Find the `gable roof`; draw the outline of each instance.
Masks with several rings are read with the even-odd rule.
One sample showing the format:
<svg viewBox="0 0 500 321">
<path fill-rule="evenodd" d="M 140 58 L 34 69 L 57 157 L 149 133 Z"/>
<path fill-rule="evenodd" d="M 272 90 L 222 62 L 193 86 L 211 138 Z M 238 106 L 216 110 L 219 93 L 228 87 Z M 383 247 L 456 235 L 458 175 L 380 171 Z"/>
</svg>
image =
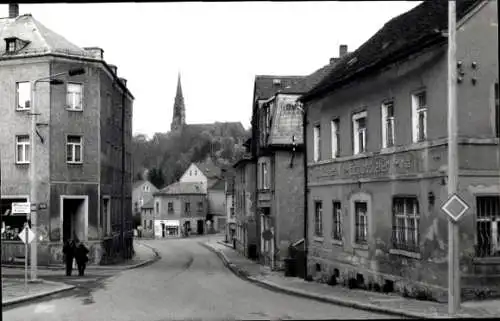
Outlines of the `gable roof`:
<svg viewBox="0 0 500 321">
<path fill-rule="evenodd" d="M 217 178 L 221 177 L 221 169 L 215 165 L 211 159 L 209 158 L 208 157 L 206 161 L 195 163 L 195 164 L 198 168 L 207 178 L 208 179 Z"/>
<path fill-rule="evenodd" d="M 275 95 L 276 91 L 281 91 L 287 88 L 294 86 L 305 78 L 305 76 L 288 76 L 258 75 L 255 77 L 254 88 L 254 99 L 268 99 Z M 279 85 L 274 83 L 275 80 L 278 80 L 280 84 Z"/>
<path fill-rule="evenodd" d="M 139 187 L 145 183 L 147 181 L 143 180 L 139 180 L 133 183 L 133 189 L 135 189 Z"/>
<path fill-rule="evenodd" d="M 206 194 L 203 187 L 201 183 L 195 182 L 176 182 L 162 189 L 158 192 L 153 195 L 170 195 L 193 194 Z"/>
<path fill-rule="evenodd" d="M 347 83 L 354 78 L 363 76 L 371 72 L 375 72 L 388 65 L 405 58 L 414 53 L 431 46 L 446 42 L 446 38 L 442 32 L 447 30 L 448 0 L 433 0 L 424 2 L 413 9 L 390 20 L 374 35 L 355 51 L 349 55 L 349 59 L 341 59 L 332 70 L 328 71 L 328 75 L 308 92 L 302 96 L 301 100 L 306 101 L 310 100 Z M 464 17 L 471 9 L 483 1 L 481 0 L 462 0 L 457 2 L 456 11 L 457 21 Z"/>
<path fill-rule="evenodd" d="M 0 19 L 0 50 L 3 54 L 6 50 L 6 45 L 3 39 L 11 37 L 16 37 L 22 40 L 30 42 L 29 44 L 14 54 L 9 54 L 9 56 L 26 55 L 26 54 L 57 53 L 80 57 L 93 58 L 93 54 L 83 49 L 72 43 L 60 35 L 47 28 L 29 14 L 25 14 L 14 18 L 6 18 Z"/>
</svg>

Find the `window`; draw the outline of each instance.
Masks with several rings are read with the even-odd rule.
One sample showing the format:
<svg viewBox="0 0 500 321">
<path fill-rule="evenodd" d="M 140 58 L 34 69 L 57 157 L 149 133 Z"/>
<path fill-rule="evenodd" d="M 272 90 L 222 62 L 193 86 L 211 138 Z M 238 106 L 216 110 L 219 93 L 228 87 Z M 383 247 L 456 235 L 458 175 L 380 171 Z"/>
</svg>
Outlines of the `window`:
<svg viewBox="0 0 500 321">
<path fill-rule="evenodd" d="M 231 207 L 230 210 L 230 217 L 234 217 L 235 213 L 235 211 L 234 207 Z"/>
<path fill-rule="evenodd" d="M 149 220 L 149 228 L 150 230 L 153 229 L 153 220 Z"/>
<path fill-rule="evenodd" d="M 79 111 L 83 110 L 83 99 L 82 101 L 83 86 L 82 84 L 72 83 L 68 83 L 67 86 L 67 91 L 66 102 L 67 108 L 71 110 L 75 110 Z"/>
<path fill-rule="evenodd" d="M 339 156 L 339 149 L 340 141 L 339 132 L 340 134 L 339 127 L 339 119 L 336 119 L 331 121 L 331 149 L 332 153 L 330 157 L 335 158 Z"/>
<path fill-rule="evenodd" d="M 342 239 L 342 235 L 341 214 L 341 203 L 337 201 L 333 201 L 333 214 L 333 218 L 332 223 L 333 221 L 332 232 L 332 239 L 341 241 Z"/>
<path fill-rule="evenodd" d="M 4 198 L 0 200 L 0 215 L 2 219 L 2 227 L 3 231 L 1 234 L 1 240 L 7 240 L 20 241 L 19 234 L 23 229 L 26 221 L 26 214 L 12 214 L 11 210 L 13 202 L 27 202 L 27 198 L 10 198 L 8 199 Z"/>
<path fill-rule="evenodd" d="M 135 202 L 134 205 L 134 209 L 135 213 L 139 212 L 138 203 L 139 202 Z"/>
<path fill-rule="evenodd" d="M 412 96 L 413 128 L 413 142 L 420 142 L 426 140 L 427 136 L 427 112 L 426 91 L 418 93 Z"/>
<path fill-rule="evenodd" d="M 190 169 L 189 174 L 189 176 L 192 176 L 192 171 Z"/>
<path fill-rule="evenodd" d="M 156 201 L 155 204 L 155 210 L 156 214 L 159 214 L 160 212 L 160 206 L 159 201 Z"/>
<path fill-rule="evenodd" d="M 198 212 L 202 212 L 203 210 L 203 202 L 198 202 Z"/>
<path fill-rule="evenodd" d="M 109 207 L 110 199 L 108 198 L 104 198 L 103 196 L 102 203 L 103 201 L 102 214 L 102 224 L 103 230 L 105 235 L 109 235 L 111 231 L 111 224 L 110 211 Z"/>
<path fill-rule="evenodd" d="M 419 252 L 419 217 L 420 219 L 418 200 L 412 197 L 398 197 L 393 199 L 393 233 L 392 237 L 393 241 L 393 248 L 413 252 Z"/>
<path fill-rule="evenodd" d="M 168 202 L 168 213 L 172 213 L 174 212 L 173 203 L 174 202 Z"/>
<path fill-rule="evenodd" d="M 481 257 L 500 257 L 500 196 L 482 196 L 477 198 L 477 206 L 476 229 L 477 236 L 476 249 L 476 256 Z"/>
<path fill-rule="evenodd" d="M 353 146 L 354 148 L 354 154 L 362 153 L 366 151 L 366 120 L 367 112 L 361 112 L 353 115 L 353 134 L 354 142 Z"/>
<path fill-rule="evenodd" d="M 262 164 L 261 162 L 261 183 L 262 189 L 269 189 L 268 174 L 268 172 L 267 163 L 263 162 Z"/>
<path fill-rule="evenodd" d="M 313 160 L 316 162 L 320 160 L 321 158 L 321 142 L 320 129 L 320 125 L 318 124 L 314 126 L 313 131 L 313 144 L 314 148 L 313 155 Z"/>
<path fill-rule="evenodd" d="M 147 220 L 144 220 L 144 225 L 143 225 L 146 229 L 147 225 Z"/>
<path fill-rule="evenodd" d="M 150 186 L 149 185 L 145 185 L 143 188 L 143 189 L 145 192 L 149 192 L 150 190 Z"/>
<path fill-rule="evenodd" d="M 14 53 L 16 50 L 16 40 L 14 39 L 6 39 L 6 51 L 9 53 Z"/>
<path fill-rule="evenodd" d="M 190 208 L 191 210 L 190 204 L 191 203 L 187 202 L 185 204 L 185 212 L 188 216 L 189 215 L 191 211 Z"/>
<path fill-rule="evenodd" d="M 355 243 L 360 244 L 365 244 L 367 241 L 368 228 L 367 213 L 367 202 L 356 201 L 354 204 L 355 216 Z"/>
<path fill-rule="evenodd" d="M 500 112 L 499 93 L 499 84 L 497 81 L 494 86 L 495 107 L 495 119 L 496 133 L 496 137 L 500 138 Z"/>
<path fill-rule="evenodd" d="M 394 131 L 394 102 L 389 102 L 382 105 L 382 148 L 393 147 L 395 142 Z"/>
<path fill-rule="evenodd" d="M 31 105 L 31 86 L 30 82 L 17 82 L 16 85 L 17 96 L 16 98 L 17 102 L 17 106 L 16 109 L 19 110 L 26 110 L 30 109 Z"/>
<path fill-rule="evenodd" d="M 67 162 L 70 163 L 81 163 L 82 161 L 82 137 L 80 136 L 72 135 L 68 135 L 67 140 Z"/>
<path fill-rule="evenodd" d="M 30 139 L 29 135 L 18 135 L 20 136 L 16 136 L 16 163 L 21 164 L 25 164 L 30 163 Z"/>
<path fill-rule="evenodd" d="M 194 173 L 195 176 L 197 176 L 197 170 L 195 170 Z"/>
<path fill-rule="evenodd" d="M 321 237 L 323 236 L 322 225 L 322 202 L 320 201 L 316 201 L 315 203 L 315 207 L 314 228 L 315 236 Z"/>
</svg>

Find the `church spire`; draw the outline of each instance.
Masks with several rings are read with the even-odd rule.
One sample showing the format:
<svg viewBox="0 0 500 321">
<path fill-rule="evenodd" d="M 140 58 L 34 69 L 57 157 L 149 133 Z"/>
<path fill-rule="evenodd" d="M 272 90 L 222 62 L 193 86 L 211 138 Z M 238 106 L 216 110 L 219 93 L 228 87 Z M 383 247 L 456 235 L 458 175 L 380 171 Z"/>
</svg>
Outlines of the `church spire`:
<svg viewBox="0 0 500 321">
<path fill-rule="evenodd" d="M 182 92 L 180 73 L 179 71 L 178 75 L 178 79 L 177 90 L 174 103 L 173 112 L 173 116 L 171 126 L 171 131 L 175 131 L 181 129 L 182 126 L 185 125 L 185 109 L 184 100 Z"/>
</svg>

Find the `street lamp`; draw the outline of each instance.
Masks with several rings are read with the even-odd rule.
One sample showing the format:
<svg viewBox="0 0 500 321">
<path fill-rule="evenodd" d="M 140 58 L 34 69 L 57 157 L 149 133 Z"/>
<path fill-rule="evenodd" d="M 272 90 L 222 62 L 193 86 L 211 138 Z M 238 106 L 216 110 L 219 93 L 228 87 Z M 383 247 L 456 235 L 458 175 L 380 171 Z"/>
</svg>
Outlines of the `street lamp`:
<svg viewBox="0 0 500 321">
<path fill-rule="evenodd" d="M 37 135 L 36 126 L 37 128 L 36 116 L 41 114 L 36 112 L 36 85 L 40 82 L 48 82 L 52 85 L 59 85 L 64 84 L 64 81 L 55 78 L 64 75 L 72 76 L 84 74 L 85 70 L 81 68 L 76 69 L 72 69 L 68 71 L 54 74 L 31 81 L 31 111 L 28 115 L 32 116 L 31 119 L 31 134 L 30 141 L 31 148 L 30 173 L 30 194 L 31 216 L 30 214 L 31 227 L 36 229 L 37 221 L 37 216 L 36 214 L 38 205 L 37 202 L 37 187 L 36 166 L 36 141 L 35 136 Z M 37 245 L 38 241 L 36 236 L 31 243 L 31 280 L 33 281 L 37 279 Z"/>
</svg>

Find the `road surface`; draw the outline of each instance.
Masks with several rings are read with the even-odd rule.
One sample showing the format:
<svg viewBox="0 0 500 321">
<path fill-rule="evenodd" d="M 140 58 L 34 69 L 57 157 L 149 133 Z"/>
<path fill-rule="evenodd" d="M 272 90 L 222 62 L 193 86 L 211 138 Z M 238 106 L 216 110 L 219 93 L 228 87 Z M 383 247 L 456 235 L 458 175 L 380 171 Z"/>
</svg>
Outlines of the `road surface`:
<svg viewBox="0 0 500 321">
<path fill-rule="evenodd" d="M 391 318 L 390 316 L 338 306 L 276 292 L 255 285 L 239 278 L 229 271 L 215 254 L 198 244 L 201 238 L 146 241 L 146 243 L 158 249 L 162 259 L 148 266 L 121 272 L 111 276 L 106 272 L 81 278 L 74 278 L 70 281 L 79 285 L 79 289 L 21 305 L 3 308 L 3 319 L 10 321 L 46 320 L 55 321 L 63 320 L 108 321 L 147 321 L 196 319 L 200 320 L 257 319 L 267 320 L 288 319 L 346 319 Z"/>
</svg>

